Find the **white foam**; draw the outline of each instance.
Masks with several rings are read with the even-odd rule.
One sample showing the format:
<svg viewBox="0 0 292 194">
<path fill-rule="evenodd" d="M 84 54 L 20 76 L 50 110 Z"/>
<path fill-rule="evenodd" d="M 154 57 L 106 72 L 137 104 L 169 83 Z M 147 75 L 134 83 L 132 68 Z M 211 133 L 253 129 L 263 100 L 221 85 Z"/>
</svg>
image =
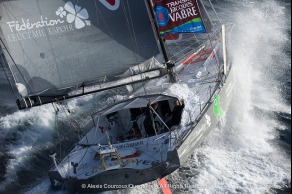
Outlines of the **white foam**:
<svg viewBox="0 0 292 194">
<path fill-rule="evenodd" d="M 291 164 L 290 157 L 276 145 L 278 133 L 276 129 L 280 128 L 285 131 L 285 128 L 271 112 L 282 112 L 291 114 L 290 106 L 285 104 L 281 98 L 278 76 L 283 74 L 284 71 L 289 70 L 291 65 L 288 61 L 289 57 L 282 53 L 288 39 L 285 33 L 286 23 L 285 7 L 281 6 L 274 0 L 255 2 L 239 1 L 236 3 L 236 9 L 230 17 L 235 18 L 236 25 L 232 42 L 232 49 L 231 54 L 233 62 L 236 67 L 236 95 L 226 119 L 227 123 L 223 129 L 215 129 L 199 149 L 197 149 L 194 155 L 188 162 L 187 166 L 191 168 L 186 170 L 178 171 L 169 177 L 170 181 L 177 182 L 185 182 L 189 184 L 194 188 L 188 193 L 263 193 L 268 192 L 271 187 L 278 187 L 278 184 L 287 180 L 291 180 Z M 184 177 L 187 173 L 190 177 L 188 178 Z"/>
<path fill-rule="evenodd" d="M 51 140 L 53 135 L 54 129 L 54 120 L 55 116 L 52 108 L 47 107 L 43 108 L 37 108 L 26 111 L 20 111 L 10 115 L 5 116 L 0 118 L 0 126 L 1 130 L 0 141 L 5 143 L 5 150 L 7 150 L 7 154 L 11 155 L 14 159 L 10 159 L 7 168 L 6 174 L 5 176 L 6 180 L 0 184 L 0 188 L 4 188 L 8 184 L 13 183 L 17 177 L 16 173 L 19 168 L 24 168 L 29 166 L 24 166 L 23 161 L 32 156 L 31 150 L 32 150 L 34 144 L 40 139 Z M 8 139 L 13 139 L 11 143 L 4 142 Z"/>
<path fill-rule="evenodd" d="M 185 190 L 173 189 L 174 193 L 203 193 L 207 194 L 220 193 L 263 193 L 268 192 L 271 187 L 276 188 L 280 186 L 278 184 L 287 180 L 291 180 L 291 162 L 289 157 L 274 144 L 278 134 L 275 128 L 286 129 L 277 119 L 270 114 L 266 114 L 274 111 L 291 114 L 290 107 L 284 103 L 281 97 L 277 77 L 289 68 L 288 57 L 281 52 L 285 46 L 287 39 L 286 35 L 284 31 L 286 23 L 284 9 L 286 9 L 274 1 L 270 1 L 259 2 L 237 1 L 232 17 L 235 18 L 236 25 L 232 45 L 232 54 L 233 62 L 236 66 L 236 75 L 237 79 L 236 88 L 236 95 L 226 119 L 228 123 L 221 129 L 214 129 L 201 147 L 197 149 L 193 156 L 188 160 L 187 169 L 182 169 L 167 177 L 170 183 L 175 185 L 180 184 L 186 184 L 193 188 Z M 136 189 L 128 191 L 110 192 L 111 193 L 160 193 L 159 189 L 152 189 L 156 182 L 146 184 L 150 189 Z M 280 57 L 280 61 L 274 60 Z"/>
</svg>

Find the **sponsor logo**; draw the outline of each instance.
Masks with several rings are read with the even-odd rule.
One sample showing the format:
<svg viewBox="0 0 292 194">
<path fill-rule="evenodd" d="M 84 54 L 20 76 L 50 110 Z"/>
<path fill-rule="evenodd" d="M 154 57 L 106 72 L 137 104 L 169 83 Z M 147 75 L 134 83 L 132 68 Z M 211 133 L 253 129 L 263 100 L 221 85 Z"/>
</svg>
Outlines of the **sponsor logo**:
<svg viewBox="0 0 292 194">
<path fill-rule="evenodd" d="M 68 23 L 74 23 L 76 29 L 80 29 L 84 27 L 86 26 L 84 25 L 91 25 L 90 21 L 86 19 L 89 19 L 89 15 L 86 9 L 81 7 L 77 5 L 74 6 L 72 2 L 71 3 L 70 1 L 66 3 L 64 7 L 65 11 L 61 6 L 58 10 L 62 10 L 62 12 L 61 13 L 57 12 L 55 13 L 58 15 L 62 18 L 66 15 L 68 16 L 66 18 Z M 68 14 L 65 12 L 68 11 Z"/>
<path fill-rule="evenodd" d="M 169 14 L 169 13 L 168 9 L 162 6 L 157 6 L 156 8 L 156 12 L 158 25 L 163 27 L 167 25 L 170 19 Z"/>
<path fill-rule="evenodd" d="M 10 21 L 6 23 L 11 34 L 7 34 L 7 40 L 10 42 L 20 41 L 30 39 L 34 39 L 47 36 L 51 36 L 65 33 L 81 29 L 86 26 L 90 26 L 91 24 L 89 17 L 88 11 L 86 9 L 74 4 L 69 0 L 63 7 L 59 7 L 55 12 L 57 18 L 49 18 L 40 14 L 39 19 L 32 20 L 28 18 L 22 18 L 17 21 Z M 30 14 L 33 15 L 33 13 Z"/>
<path fill-rule="evenodd" d="M 144 142 L 142 141 L 137 141 L 139 142 L 127 143 L 116 146 L 117 149 L 121 149 L 135 147 L 140 147 L 144 145 Z"/>
<path fill-rule="evenodd" d="M 204 33 L 205 31 L 202 21 L 197 0 L 170 0 L 166 1 L 156 0 L 154 3 L 156 11 L 156 16 L 159 27 L 160 33 L 164 36 L 165 34 L 186 33 L 190 32 L 193 33 Z"/>
<path fill-rule="evenodd" d="M 222 109 L 220 101 L 220 97 L 218 94 L 215 98 L 215 99 L 213 103 L 213 110 L 214 114 L 219 121 L 224 115 L 223 109 Z"/>
</svg>

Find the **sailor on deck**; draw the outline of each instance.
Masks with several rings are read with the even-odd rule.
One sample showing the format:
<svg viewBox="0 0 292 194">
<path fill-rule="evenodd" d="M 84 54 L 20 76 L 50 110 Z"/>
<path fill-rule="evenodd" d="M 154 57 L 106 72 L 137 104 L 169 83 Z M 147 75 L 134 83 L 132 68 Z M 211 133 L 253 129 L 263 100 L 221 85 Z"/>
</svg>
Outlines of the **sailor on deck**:
<svg viewBox="0 0 292 194">
<path fill-rule="evenodd" d="M 171 120 L 167 123 L 168 127 L 171 128 L 171 127 L 179 125 L 181 121 L 181 117 L 183 112 L 184 106 L 185 108 L 184 100 L 182 99 L 180 100 L 176 100 L 176 103 L 174 107 L 172 112 L 170 113 L 166 113 L 166 117 L 172 116 Z"/>
<path fill-rule="evenodd" d="M 155 112 L 157 110 L 158 106 L 158 105 L 159 104 L 155 103 L 151 105 L 151 101 L 149 99 L 148 102 L 145 113 L 145 119 L 143 123 L 144 124 L 145 130 L 148 136 L 152 136 L 156 135 L 155 127 L 155 123 L 154 120 L 156 116 L 157 115 L 153 113 L 152 108 Z"/>
</svg>

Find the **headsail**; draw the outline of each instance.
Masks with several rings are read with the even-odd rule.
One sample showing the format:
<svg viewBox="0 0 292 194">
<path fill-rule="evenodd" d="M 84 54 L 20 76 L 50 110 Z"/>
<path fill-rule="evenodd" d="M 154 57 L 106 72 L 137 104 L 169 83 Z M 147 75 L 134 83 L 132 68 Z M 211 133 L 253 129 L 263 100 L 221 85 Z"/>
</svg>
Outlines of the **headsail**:
<svg viewBox="0 0 292 194">
<path fill-rule="evenodd" d="M 166 34 L 190 33 L 205 33 L 207 30 L 205 23 L 206 20 L 203 20 L 203 16 L 205 12 L 204 8 L 201 2 L 197 0 L 183 0 L 185 1 L 177 0 L 153 0 L 156 13 L 156 17 L 159 27 L 160 33 L 163 37 Z"/>
<path fill-rule="evenodd" d="M 118 75 L 122 74 L 131 67 L 139 64 L 159 54 L 159 50 L 148 13 L 144 1 L 124 1 L 116 0 L 114 4 L 110 3 L 105 0 L 88 0 L 84 1 L 72 0 L 68 1 L 56 0 L 18 0 L 16 1 L 4 0 L 0 4 L 0 35 L 6 47 L 6 58 L 14 76 L 15 82 L 25 87 L 29 96 L 34 95 L 52 96 L 57 95 L 65 95 L 68 91 L 93 82 L 103 82 L 107 79 L 112 80 Z"/>
</svg>

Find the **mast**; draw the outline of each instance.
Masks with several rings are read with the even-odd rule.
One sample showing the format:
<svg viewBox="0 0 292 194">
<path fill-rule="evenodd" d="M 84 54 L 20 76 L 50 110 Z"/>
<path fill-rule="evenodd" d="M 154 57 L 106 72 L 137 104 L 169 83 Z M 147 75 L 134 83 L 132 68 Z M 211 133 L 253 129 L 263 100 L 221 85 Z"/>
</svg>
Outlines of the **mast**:
<svg viewBox="0 0 292 194">
<path fill-rule="evenodd" d="M 166 65 L 168 70 L 168 73 L 170 77 L 170 82 L 172 83 L 176 83 L 177 81 L 177 79 L 176 74 L 174 69 L 175 65 L 170 61 L 167 50 L 165 44 L 164 40 L 161 36 L 159 32 L 159 27 L 156 18 L 153 8 L 152 0 L 146 0 L 147 5 L 149 10 L 152 21 L 154 25 L 154 29 L 159 41 L 162 52 L 165 62 Z"/>
</svg>

